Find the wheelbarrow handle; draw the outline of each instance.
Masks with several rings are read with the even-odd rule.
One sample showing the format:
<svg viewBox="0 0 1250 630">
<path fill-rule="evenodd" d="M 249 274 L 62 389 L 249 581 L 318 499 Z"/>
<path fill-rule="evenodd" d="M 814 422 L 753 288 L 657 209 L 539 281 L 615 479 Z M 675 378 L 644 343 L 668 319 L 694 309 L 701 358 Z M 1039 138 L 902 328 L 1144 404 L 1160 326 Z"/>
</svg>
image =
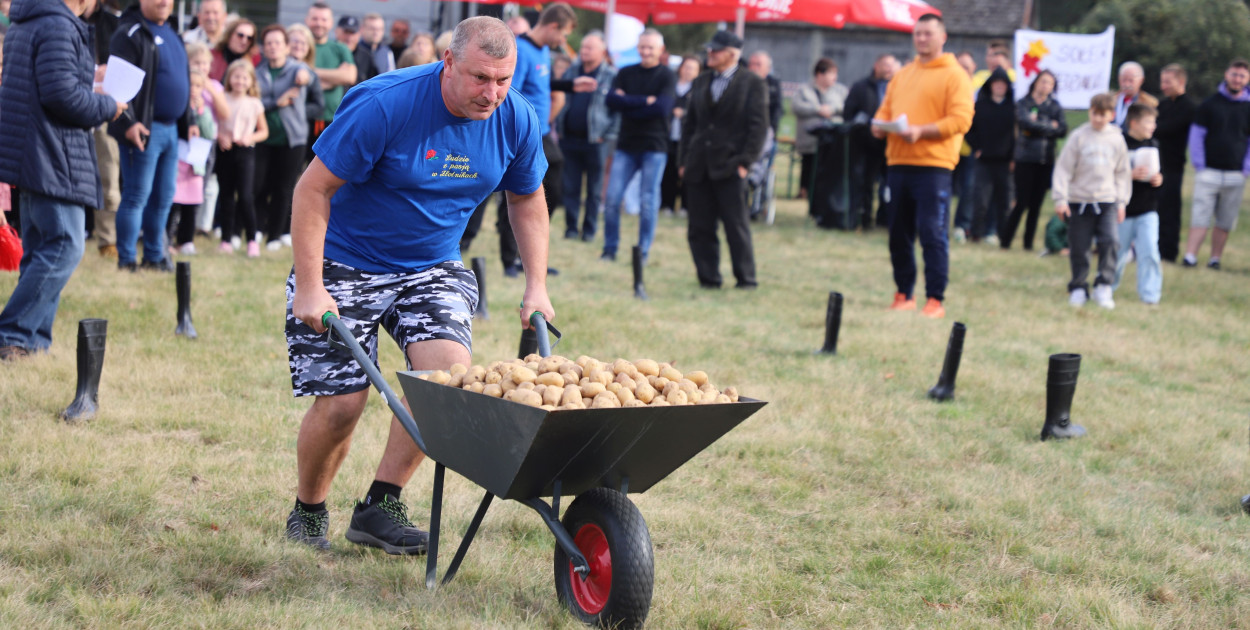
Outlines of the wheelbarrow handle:
<svg viewBox="0 0 1250 630">
<path fill-rule="evenodd" d="M 530 324 L 535 333 L 537 344 L 537 351 L 540 356 L 545 358 L 551 355 L 553 347 L 550 338 L 550 334 L 555 334 L 558 343 L 560 336 L 559 331 L 546 321 L 544 314 L 538 311 L 534 311 L 530 317 Z"/>
<path fill-rule="evenodd" d="M 355 338 L 346 324 L 332 312 L 327 311 L 322 317 L 322 323 L 327 328 L 329 345 L 334 348 L 344 350 L 350 353 L 364 370 L 370 381 L 383 396 L 403 427 L 423 453 L 428 450 L 414 419 L 399 397 L 393 391 L 377 367 Z"/>
</svg>

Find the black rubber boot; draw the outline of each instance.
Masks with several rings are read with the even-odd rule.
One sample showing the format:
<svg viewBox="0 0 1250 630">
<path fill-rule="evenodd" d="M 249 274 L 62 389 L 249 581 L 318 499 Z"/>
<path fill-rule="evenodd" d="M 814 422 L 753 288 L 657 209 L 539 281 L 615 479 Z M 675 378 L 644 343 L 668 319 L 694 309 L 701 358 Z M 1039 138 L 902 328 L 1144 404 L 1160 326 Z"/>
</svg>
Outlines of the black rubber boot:
<svg viewBox="0 0 1250 630">
<path fill-rule="evenodd" d="M 197 333 L 194 327 L 190 310 L 191 294 L 191 273 L 190 262 L 176 262 L 176 286 L 178 303 L 176 335 L 185 337 L 189 339 L 197 339 Z"/>
<path fill-rule="evenodd" d="M 960 363 L 966 330 L 966 326 L 960 322 L 955 322 L 952 328 L 942 370 L 937 383 L 928 393 L 929 397 L 938 401 L 947 401 L 954 398 L 955 382 Z"/>
<path fill-rule="evenodd" d="M 98 391 L 106 345 L 107 319 L 84 319 L 79 322 L 77 357 L 77 386 L 75 399 L 59 416 L 64 420 L 72 423 L 94 419 L 98 409 Z"/>
<path fill-rule="evenodd" d="M 634 246 L 632 249 L 632 260 L 634 287 L 634 297 L 641 300 L 649 300 L 646 292 L 643 279 L 643 260 L 640 247 Z"/>
<path fill-rule="evenodd" d="M 489 316 L 486 293 L 486 282 L 485 278 L 486 270 L 486 261 L 485 257 L 474 257 L 471 262 L 473 272 L 475 276 L 478 290 L 478 303 L 473 315 L 475 319 L 480 316 L 482 320 L 489 320 Z"/>
<path fill-rule="evenodd" d="M 1086 430 L 1081 426 L 1070 422 L 1070 410 L 1076 387 L 1081 358 L 1079 354 L 1066 354 L 1051 354 L 1047 382 L 1046 411 L 1045 423 L 1040 437 L 1044 441 L 1050 438 L 1060 439 L 1082 437 L 1086 435 Z"/>
<path fill-rule="evenodd" d="M 828 354 L 836 354 L 842 314 L 843 298 L 843 294 L 836 292 L 831 292 L 829 296 L 826 314 L 826 331 L 824 345 L 818 352 Z"/>
</svg>

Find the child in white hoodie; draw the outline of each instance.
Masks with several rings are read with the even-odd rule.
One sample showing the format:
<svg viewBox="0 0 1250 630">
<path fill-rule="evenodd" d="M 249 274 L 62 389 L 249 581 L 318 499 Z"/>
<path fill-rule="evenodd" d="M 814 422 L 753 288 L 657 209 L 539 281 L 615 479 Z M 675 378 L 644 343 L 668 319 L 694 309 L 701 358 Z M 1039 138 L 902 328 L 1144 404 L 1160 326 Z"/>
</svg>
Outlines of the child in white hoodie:
<svg viewBox="0 0 1250 630">
<path fill-rule="evenodd" d="M 1131 172 L 1126 143 L 1119 128 L 1110 124 L 1115 115 L 1114 95 L 1100 94 L 1091 99 L 1089 122 L 1080 126 L 1071 134 L 1060 155 L 1053 175 L 1052 194 L 1057 215 L 1069 222 L 1070 265 L 1072 277 L 1068 286 L 1070 305 L 1080 308 L 1090 296 L 1098 305 L 1109 309 L 1114 308 L 1112 291 L 1117 263 L 1118 224 L 1124 221 L 1126 207 L 1131 194 Z M 1096 242 L 1099 262 L 1092 295 L 1086 280 L 1089 270 L 1091 241 Z"/>
</svg>

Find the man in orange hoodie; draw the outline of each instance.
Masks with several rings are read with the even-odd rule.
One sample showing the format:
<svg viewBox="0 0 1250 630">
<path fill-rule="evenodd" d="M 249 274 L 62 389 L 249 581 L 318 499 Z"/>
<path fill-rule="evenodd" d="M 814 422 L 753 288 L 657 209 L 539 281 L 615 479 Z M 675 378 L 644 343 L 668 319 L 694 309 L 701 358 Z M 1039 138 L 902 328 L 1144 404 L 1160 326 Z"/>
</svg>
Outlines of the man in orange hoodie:
<svg viewBox="0 0 1250 630">
<path fill-rule="evenodd" d="M 958 162 L 963 135 L 970 129 L 973 113 L 971 81 L 952 54 L 942 52 L 947 37 L 942 17 L 926 13 L 918 19 L 912 35 L 917 57 L 895 75 L 875 116 L 872 132 L 875 137 L 887 139 L 889 205 L 893 206 L 889 243 L 897 292 L 890 308 L 894 310 L 916 310 L 913 294 L 917 273 L 914 244 L 918 236 L 923 250 L 927 301 L 922 313 L 927 317 L 940 318 L 945 316 L 943 302 L 948 279 L 949 247 L 947 232 L 953 170 Z M 896 123 L 903 114 L 907 123 L 887 127 L 877 123 Z"/>
</svg>

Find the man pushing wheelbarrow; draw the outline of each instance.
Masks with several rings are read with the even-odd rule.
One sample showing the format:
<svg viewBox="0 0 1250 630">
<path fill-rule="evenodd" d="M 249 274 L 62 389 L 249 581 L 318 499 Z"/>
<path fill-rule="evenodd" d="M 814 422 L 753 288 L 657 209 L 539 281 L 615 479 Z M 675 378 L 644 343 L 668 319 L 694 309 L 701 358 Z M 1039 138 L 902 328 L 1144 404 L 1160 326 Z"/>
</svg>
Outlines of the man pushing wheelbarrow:
<svg viewBox="0 0 1250 630">
<path fill-rule="evenodd" d="M 527 314 L 540 311 L 549 321 L 555 317 L 546 289 L 548 213 L 541 184 L 546 168 L 536 112 L 523 98 L 509 90 L 516 59 L 515 37 L 501 20 L 475 16 L 458 24 L 442 62 L 387 73 L 350 90 L 334 120 L 314 146 L 316 156 L 294 190 L 292 221 L 294 268 L 287 282 L 286 334 L 294 395 L 316 397 L 301 424 L 297 445 L 298 481 L 295 505 L 287 521 L 286 537 L 320 549 L 329 549 L 326 501 L 333 478 L 347 453 L 353 431 L 364 409 L 370 383 L 364 370 L 346 353 L 330 348 L 321 316 L 335 312 L 376 362 L 379 324 L 397 341 L 412 370 L 449 369 L 453 363 L 471 364 L 471 320 L 478 298 L 475 279 L 461 264 L 458 243 L 473 210 L 495 190 L 504 189 L 526 276 L 520 321 L 528 328 Z M 355 509 L 345 536 L 351 542 L 380 548 L 391 554 L 418 554 L 426 551 L 428 535 L 410 522 L 399 494 L 425 456 L 395 418 L 373 483 Z"/>
</svg>

